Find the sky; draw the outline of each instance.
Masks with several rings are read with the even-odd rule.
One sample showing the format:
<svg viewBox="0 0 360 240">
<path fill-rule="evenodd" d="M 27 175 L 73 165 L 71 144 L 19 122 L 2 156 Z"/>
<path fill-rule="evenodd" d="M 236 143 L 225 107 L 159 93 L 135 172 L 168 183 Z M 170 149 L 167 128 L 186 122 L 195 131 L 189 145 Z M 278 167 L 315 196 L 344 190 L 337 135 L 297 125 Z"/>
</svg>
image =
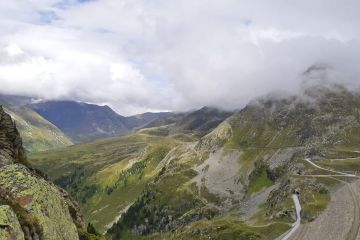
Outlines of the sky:
<svg viewBox="0 0 360 240">
<path fill-rule="evenodd" d="M 295 92 L 303 80 L 305 71 L 314 64 L 326 65 L 330 80 L 354 86 L 360 82 L 360 0 L 274 0 L 270 1 L 216 0 L 1 0 L 0 7 L 0 93 L 39 97 L 45 99 L 62 99 L 109 105 L 120 114 L 127 115 L 149 111 L 183 111 L 209 105 L 227 109 L 239 109 L 252 99 L 273 91 Z"/>
</svg>

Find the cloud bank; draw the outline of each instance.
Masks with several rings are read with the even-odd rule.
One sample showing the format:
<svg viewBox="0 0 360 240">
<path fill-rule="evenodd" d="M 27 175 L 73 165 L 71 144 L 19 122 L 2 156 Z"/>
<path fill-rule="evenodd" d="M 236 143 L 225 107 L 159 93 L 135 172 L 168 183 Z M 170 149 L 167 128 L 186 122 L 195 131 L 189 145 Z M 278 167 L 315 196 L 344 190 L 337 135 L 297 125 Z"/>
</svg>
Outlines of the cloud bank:
<svg viewBox="0 0 360 240">
<path fill-rule="evenodd" d="M 281 0 L 259 2 L 238 0 L 186 0 L 178 1 L 156 0 L 94 0 L 90 1 L 64 0 L 4 0 L 0 7 L 0 93 L 35 96 L 47 99 L 69 99 L 109 105 L 122 114 L 131 114 L 146 111 L 173 110 L 184 110 L 210 105 L 226 108 L 239 108 L 253 98 L 275 90 L 295 91 L 300 83 L 302 74 L 310 65 L 322 63 L 331 66 L 331 80 L 343 83 L 357 85 L 360 81 L 360 30 L 358 26 L 360 2 L 355 0 L 308 0 L 293 2 Z"/>
</svg>

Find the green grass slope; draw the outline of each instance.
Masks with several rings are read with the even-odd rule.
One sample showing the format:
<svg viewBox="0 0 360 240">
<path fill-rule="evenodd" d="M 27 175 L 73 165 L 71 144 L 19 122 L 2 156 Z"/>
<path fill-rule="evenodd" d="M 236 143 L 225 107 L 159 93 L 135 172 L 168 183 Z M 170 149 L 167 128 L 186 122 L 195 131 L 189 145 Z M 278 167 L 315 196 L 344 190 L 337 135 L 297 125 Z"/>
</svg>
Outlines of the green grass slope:
<svg viewBox="0 0 360 240">
<path fill-rule="evenodd" d="M 161 170 L 156 168 L 175 143 L 174 139 L 140 134 L 130 135 L 131 136 L 99 140 L 89 143 L 72 146 L 67 148 L 33 154 L 29 158 L 33 165 L 48 174 L 54 182 L 67 190 L 81 205 L 85 216 L 88 221 L 94 224 L 99 231 L 104 231 L 111 222 L 115 220 L 128 205 L 133 203 L 138 198 L 145 187 L 156 175 Z"/>
<path fill-rule="evenodd" d="M 68 146 L 72 144 L 71 140 L 66 136 L 55 126 L 46 120 L 38 114 L 30 109 L 25 107 L 5 107 L 4 110 L 13 118 L 22 137 L 25 149 L 30 152 L 35 152 L 64 147 Z"/>
</svg>

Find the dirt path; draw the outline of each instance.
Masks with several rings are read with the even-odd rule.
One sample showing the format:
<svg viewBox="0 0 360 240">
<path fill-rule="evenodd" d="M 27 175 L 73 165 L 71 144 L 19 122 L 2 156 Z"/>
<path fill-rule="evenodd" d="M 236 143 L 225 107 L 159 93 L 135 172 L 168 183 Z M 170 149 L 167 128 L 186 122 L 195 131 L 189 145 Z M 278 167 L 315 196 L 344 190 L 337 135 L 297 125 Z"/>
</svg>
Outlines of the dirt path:
<svg viewBox="0 0 360 240">
<path fill-rule="evenodd" d="M 293 194 L 292 196 L 294 203 L 296 211 L 297 218 L 295 223 L 293 224 L 291 229 L 280 239 L 283 240 L 289 240 L 294 234 L 300 226 L 301 221 L 301 217 L 300 213 L 301 211 L 301 207 L 299 199 L 297 194 Z"/>
<path fill-rule="evenodd" d="M 301 175 L 304 177 L 327 177 L 336 180 L 345 184 L 342 188 L 333 195 L 329 207 L 314 222 L 307 224 L 301 226 L 299 231 L 289 239 L 296 239 L 313 240 L 318 239 L 351 240 L 355 240 L 359 239 L 360 219 L 360 198 L 357 192 L 356 188 L 360 186 L 360 180 L 351 183 L 341 180 L 335 177 L 341 177 L 360 178 L 356 175 L 328 169 L 321 167 L 314 163 L 309 158 L 304 160 L 313 166 L 313 167 L 336 174 L 322 175 Z"/>
<path fill-rule="evenodd" d="M 345 173 L 344 172 L 336 171 L 325 168 L 322 167 L 314 163 L 308 158 L 307 158 L 304 160 L 316 168 L 318 168 L 318 169 L 330 172 L 335 173 L 341 176 L 350 177 L 358 177 L 357 175 Z M 330 176 L 328 175 L 323 175 L 326 176 Z M 334 176 L 333 174 L 332 176 Z"/>
<path fill-rule="evenodd" d="M 349 188 L 345 185 L 344 185 L 331 194 L 331 201 L 325 210 L 313 221 L 309 223 L 302 224 L 298 230 L 289 240 L 347 240 L 347 236 L 353 227 L 354 211 L 354 203 Z"/>
<path fill-rule="evenodd" d="M 360 205 L 359 203 L 360 199 L 354 188 L 354 184 L 344 181 L 337 179 L 337 180 L 342 182 L 345 183 L 351 195 L 351 200 L 352 198 L 354 208 L 353 215 L 353 219 L 351 227 L 346 237 L 346 240 L 356 240 L 358 235 L 359 235 L 360 223 Z M 316 168 L 330 172 L 339 174 L 340 176 L 349 177 L 353 177 L 357 178 L 359 177 L 355 175 L 337 171 L 335 171 L 321 167 L 312 162 L 309 158 L 304 160 L 306 161 Z M 350 158 L 345 158 L 342 160 L 346 160 Z M 336 160 L 340 160 L 342 159 L 338 159 Z M 334 177 L 334 175 L 331 176 Z"/>
<path fill-rule="evenodd" d="M 345 184 L 346 184 L 347 187 L 351 195 L 351 200 L 352 198 L 354 208 L 353 213 L 353 219 L 350 230 L 349 229 L 348 233 L 346 237 L 346 240 L 356 240 L 359 235 L 360 225 L 360 199 L 355 188 L 356 188 L 356 182 L 354 183 L 349 183 L 345 181 L 335 178 L 331 178 L 334 179 Z"/>
<path fill-rule="evenodd" d="M 360 203 L 359 205 L 360 199 L 357 193 L 356 194 L 356 189 L 354 189 L 354 185 L 352 184 L 347 183 L 348 188 L 351 193 L 351 195 L 354 205 L 354 215 L 352 225 L 350 231 L 348 232 L 346 240 L 356 240 L 358 235 L 359 235 L 360 223 Z"/>
</svg>

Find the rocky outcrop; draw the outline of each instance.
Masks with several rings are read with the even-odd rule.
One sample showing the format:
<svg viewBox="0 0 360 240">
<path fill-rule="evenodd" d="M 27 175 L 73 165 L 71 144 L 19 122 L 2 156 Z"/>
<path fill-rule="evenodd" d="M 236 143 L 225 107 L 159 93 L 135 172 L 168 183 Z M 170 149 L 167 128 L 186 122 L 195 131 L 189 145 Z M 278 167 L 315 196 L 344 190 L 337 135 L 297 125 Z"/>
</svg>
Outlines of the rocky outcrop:
<svg viewBox="0 0 360 240">
<path fill-rule="evenodd" d="M 25 151 L 22 145 L 22 141 L 14 123 L 11 118 L 8 114 L 4 112 L 3 108 L 0 105 L 0 167 L 13 163 L 17 162 L 19 163 L 26 164 L 26 160 Z"/>
<path fill-rule="evenodd" d="M 232 129 L 230 125 L 227 121 L 224 121 L 211 132 L 205 136 L 201 138 L 196 146 L 195 145 L 196 150 L 203 151 L 214 151 L 221 147 L 232 135 Z"/>
<path fill-rule="evenodd" d="M 26 226 L 30 229 L 34 227 L 33 236 L 36 235 L 45 239 L 78 239 L 77 229 L 71 217 L 67 204 L 60 191 L 53 185 L 44 179 L 39 177 L 34 174 L 26 167 L 20 164 L 11 164 L 1 168 L 0 177 L 0 190 L 3 199 L 16 208 L 22 208 L 25 219 L 29 218 L 32 222 L 27 221 L 23 222 L 24 231 Z"/>
<path fill-rule="evenodd" d="M 2 107 L 0 107 L 0 239 L 14 239 L 37 240 L 48 239 L 55 240 L 59 239 L 64 240 L 72 240 L 79 239 L 78 231 L 84 234 L 84 224 L 76 203 L 72 201 L 66 192 L 47 180 L 38 172 L 30 168 L 27 162 L 25 152 L 23 148 L 21 138 L 11 117 L 3 111 Z"/>
</svg>

